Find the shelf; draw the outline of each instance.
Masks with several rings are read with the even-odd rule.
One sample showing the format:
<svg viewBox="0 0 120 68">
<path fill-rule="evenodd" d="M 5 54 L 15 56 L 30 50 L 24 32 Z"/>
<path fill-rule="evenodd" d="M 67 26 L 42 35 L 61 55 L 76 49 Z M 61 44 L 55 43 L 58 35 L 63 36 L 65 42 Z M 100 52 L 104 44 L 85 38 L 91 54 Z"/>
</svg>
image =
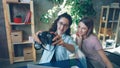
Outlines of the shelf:
<svg viewBox="0 0 120 68">
<path fill-rule="evenodd" d="M 111 8 L 116 9 L 120 9 L 120 7 L 116 7 L 110 6 L 101 6 L 104 8 Z"/>
<path fill-rule="evenodd" d="M 104 20 L 101 19 L 101 23 L 104 23 L 102 22 L 106 23 L 108 21 Z"/>
<path fill-rule="evenodd" d="M 111 7 L 113 6 L 109 7 L 115 9 L 120 9 L 120 7 Z"/>
<path fill-rule="evenodd" d="M 21 57 L 14 57 L 14 62 L 18 62 L 27 61 L 32 61 L 34 59 L 24 59 L 24 56 L 19 56 Z"/>
<path fill-rule="evenodd" d="M 14 57 L 14 62 L 19 62 L 24 61 L 24 57 L 22 56 L 20 57 Z"/>
<path fill-rule="evenodd" d="M 30 25 L 31 23 L 26 24 L 24 23 L 10 23 L 10 25 Z"/>
<path fill-rule="evenodd" d="M 106 42 L 106 39 L 111 39 L 117 41 L 118 32 L 120 31 L 118 31 L 120 20 L 120 7 L 105 6 L 104 6 L 102 6 L 101 9 L 100 19 L 100 23 L 98 35 L 99 39 L 103 41 L 101 41 L 102 45 L 104 45 L 104 42 Z"/>
<path fill-rule="evenodd" d="M 32 44 L 34 42 L 30 42 L 28 39 L 28 41 L 24 41 L 19 43 L 12 43 L 15 44 Z"/>
<path fill-rule="evenodd" d="M 98 35 L 102 36 L 106 36 L 104 35 L 106 34 L 101 33 Z M 107 36 L 111 36 L 107 34 L 106 35 Z"/>
<path fill-rule="evenodd" d="M 109 22 L 118 22 L 118 20 L 109 20 Z"/>
<path fill-rule="evenodd" d="M 9 1 L 6 3 L 11 4 L 29 4 L 31 3 L 27 3 L 19 2 L 9 2 Z"/>
<path fill-rule="evenodd" d="M 4 17 L 5 17 L 5 27 L 6 27 L 7 43 L 8 45 L 9 60 L 10 60 L 10 64 L 13 64 L 14 62 L 29 61 L 29 60 L 33 60 L 34 62 L 36 62 L 36 52 L 34 48 L 34 43 L 29 40 L 28 40 L 29 36 L 33 35 L 35 33 L 35 28 L 34 27 L 36 26 L 34 25 L 34 5 L 33 5 L 34 3 L 33 3 L 33 0 L 30 0 L 30 2 L 27 2 L 25 1 L 26 3 L 23 3 L 23 2 L 18 2 L 18 0 L 14 0 L 14 1 L 13 0 L 2 0 L 3 3 L 3 6 L 4 7 L 3 10 L 4 10 Z M 29 52 L 28 53 L 25 53 L 25 55 L 23 55 L 22 56 L 21 55 L 16 57 L 15 54 L 18 54 L 19 52 L 17 52 L 17 45 L 18 45 L 18 48 L 20 49 L 21 54 L 23 52 L 23 54 L 24 54 L 24 52 L 23 52 L 26 47 L 30 47 L 31 48 L 30 51 L 32 51 L 32 53 L 31 54 L 28 54 Z M 15 20 L 14 19 L 17 15 L 21 15 L 22 16 L 22 22 L 19 23 L 16 23 L 14 22 Z M 23 31 L 24 32 L 14 33 L 14 35 L 12 34 L 12 31 L 14 31 L 14 30 Z M 31 12 L 28 14 L 28 11 Z M 19 45 L 20 45 L 20 48 L 19 48 Z M 13 1 L 12 3 L 11 1 Z M 21 33 L 23 33 L 23 35 Z M 20 41 L 22 41 L 21 43 Z M 16 42 L 18 42 L 17 44 Z M 20 49 L 21 47 L 22 49 Z M 21 25 L 19 26 L 19 25 Z M 23 39 L 21 40 L 21 39 Z M 18 40 L 16 41 L 16 40 Z M 24 41 L 24 40 L 26 40 Z M 21 1 L 22 1 L 22 0 Z M 31 15 L 32 14 L 32 15 Z M 29 19 L 28 18 L 29 18 Z M 13 36 L 13 37 L 12 36 Z M 15 40 L 15 41 L 14 40 Z M 23 40 L 23 41 L 22 40 Z M 15 47 L 14 47 L 15 46 Z M 29 59 L 30 58 L 30 59 Z"/>
</svg>

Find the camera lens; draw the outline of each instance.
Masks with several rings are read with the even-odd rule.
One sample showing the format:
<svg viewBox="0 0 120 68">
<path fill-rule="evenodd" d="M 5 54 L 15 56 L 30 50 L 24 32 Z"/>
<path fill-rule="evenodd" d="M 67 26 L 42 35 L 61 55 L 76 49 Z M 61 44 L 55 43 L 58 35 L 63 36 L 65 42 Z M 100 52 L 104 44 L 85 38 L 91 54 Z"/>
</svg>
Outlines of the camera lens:
<svg viewBox="0 0 120 68">
<path fill-rule="evenodd" d="M 42 46 L 43 48 L 48 50 L 48 49 L 52 48 L 53 50 L 54 46 L 51 46 L 53 42 L 52 40 L 55 36 L 55 34 L 48 31 L 44 31 L 44 32 L 38 34 L 38 37 L 40 41 L 41 41 L 43 45 Z"/>
</svg>

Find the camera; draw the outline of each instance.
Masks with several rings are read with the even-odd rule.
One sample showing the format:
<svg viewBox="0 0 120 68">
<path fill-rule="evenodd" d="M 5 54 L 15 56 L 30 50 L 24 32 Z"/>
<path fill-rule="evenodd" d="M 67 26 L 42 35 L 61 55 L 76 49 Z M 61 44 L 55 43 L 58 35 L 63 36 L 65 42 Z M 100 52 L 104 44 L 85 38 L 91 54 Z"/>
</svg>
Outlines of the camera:
<svg viewBox="0 0 120 68">
<path fill-rule="evenodd" d="M 38 34 L 38 37 L 42 44 L 40 44 L 36 42 L 34 43 L 38 45 L 34 45 L 34 46 L 36 50 L 40 50 L 42 48 L 49 51 L 50 50 L 52 50 L 56 47 L 50 45 L 54 42 L 54 41 L 51 40 L 55 37 L 55 34 L 53 32 L 45 31 L 43 32 Z M 47 46 L 51 47 L 49 48 L 45 46 Z M 48 43 L 49 45 L 47 45 Z"/>
<path fill-rule="evenodd" d="M 53 32 L 45 31 L 43 32 L 38 34 L 38 37 L 39 39 L 42 43 L 44 45 L 48 44 L 51 45 L 54 41 L 51 40 L 55 37 L 55 34 Z"/>
</svg>

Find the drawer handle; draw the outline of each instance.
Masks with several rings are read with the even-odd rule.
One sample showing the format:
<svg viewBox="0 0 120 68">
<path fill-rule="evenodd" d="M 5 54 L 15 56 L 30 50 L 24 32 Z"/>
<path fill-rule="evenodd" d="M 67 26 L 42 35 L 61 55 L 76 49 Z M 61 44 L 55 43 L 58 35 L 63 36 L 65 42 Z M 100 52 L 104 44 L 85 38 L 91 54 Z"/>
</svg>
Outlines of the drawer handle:
<svg viewBox="0 0 120 68">
<path fill-rule="evenodd" d="M 13 36 L 17 36 L 19 35 L 15 35 Z"/>
<path fill-rule="evenodd" d="M 25 54 L 29 54 L 31 53 L 27 53 Z"/>
</svg>

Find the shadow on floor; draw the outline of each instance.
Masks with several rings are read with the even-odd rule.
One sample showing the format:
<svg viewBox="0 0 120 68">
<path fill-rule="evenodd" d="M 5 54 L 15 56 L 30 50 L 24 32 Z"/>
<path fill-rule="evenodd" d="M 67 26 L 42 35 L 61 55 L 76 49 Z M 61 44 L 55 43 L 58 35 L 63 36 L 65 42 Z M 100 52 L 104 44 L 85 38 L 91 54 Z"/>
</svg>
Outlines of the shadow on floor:
<svg viewBox="0 0 120 68">
<path fill-rule="evenodd" d="M 120 68 L 120 55 L 115 54 L 107 51 L 105 51 L 106 54 L 111 62 L 119 66 Z"/>
<path fill-rule="evenodd" d="M 37 58 L 38 56 L 37 62 L 35 62 L 35 63 L 31 61 L 27 62 L 29 61 L 25 62 L 19 62 L 12 64 L 9 63 L 9 61 L 0 61 L 0 68 L 17 68 L 25 66 L 28 64 L 36 64 L 40 61 L 39 60 L 40 55 L 38 53 Z M 119 63 L 120 59 L 120 55 L 117 55 L 113 53 L 105 51 L 106 54 L 114 66 L 114 68 L 120 68 L 120 61 Z"/>
<path fill-rule="evenodd" d="M 17 62 L 12 64 L 10 64 L 9 60 L 0 61 L 0 68 L 17 68 L 25 66 L 28 64 L 37 64 L 39 62 L 41 55 L 42 54 L 37 54 L 37 61 L 36 62 L 30 61 L 21 62 Z"/>
</svg>

